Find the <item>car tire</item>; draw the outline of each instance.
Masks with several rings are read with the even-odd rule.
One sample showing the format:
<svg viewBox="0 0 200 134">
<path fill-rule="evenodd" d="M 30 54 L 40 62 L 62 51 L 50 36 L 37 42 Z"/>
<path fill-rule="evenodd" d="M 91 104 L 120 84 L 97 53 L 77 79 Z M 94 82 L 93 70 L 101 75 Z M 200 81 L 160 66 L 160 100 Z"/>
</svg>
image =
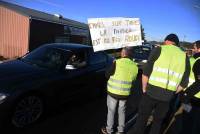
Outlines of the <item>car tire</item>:
<svg viewBox="0 0 200 134">
<path fill-rule="evenodd" d="M 16 128 L 23 128 L 32 124 L 38 121 L 41 117 L 44 112 L 44 102 L 40 96 L 32 95 L 27 95 L 18 100 L 13 110 L 11 118 L 11 124 Z"/>
</svg>

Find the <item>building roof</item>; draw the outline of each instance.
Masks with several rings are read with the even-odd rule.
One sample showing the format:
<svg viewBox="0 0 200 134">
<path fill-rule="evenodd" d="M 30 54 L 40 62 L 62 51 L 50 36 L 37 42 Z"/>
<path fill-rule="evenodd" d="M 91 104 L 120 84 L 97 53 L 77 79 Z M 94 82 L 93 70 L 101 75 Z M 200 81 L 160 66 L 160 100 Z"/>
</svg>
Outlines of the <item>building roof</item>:
<svg viewBox="0 0 200 134">
<path fill-rule="evenodd" d="M 46 13 L 32 9 L 28 8 L 13 4 L 0 0 L 0 6 L 2 6 L 9 9 L 19 13 L 30 18 L 30 19 L 34 19 L 44 21 L 55 23 L 66 25 L 70 25 L 78 27 L 85 28 L 87 29 L 88 28 L 87 24 L 72 20 L 61 17 L 63 16 L 58 16 L 58 14 L 54 15 Z"/>
</svg>

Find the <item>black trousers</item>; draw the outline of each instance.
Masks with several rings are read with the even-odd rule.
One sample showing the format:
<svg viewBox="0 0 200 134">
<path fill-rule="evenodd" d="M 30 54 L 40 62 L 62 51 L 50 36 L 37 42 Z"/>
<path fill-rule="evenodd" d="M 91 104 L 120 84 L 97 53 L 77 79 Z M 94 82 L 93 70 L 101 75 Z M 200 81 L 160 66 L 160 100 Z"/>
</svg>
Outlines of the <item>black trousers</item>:
<svg viewBox="0 0 200 134">
<path fill-rule="evenodd" d="M 157 100 L 156 100 L 145 94 L 146 95 L 143 95 L 142 99 L 139 106 L 138 116 L 136 122 L 135 126 L 134 124 L 133 134 L 143 134 L 145 130 L 147 121 L 153 110 L 154 110 L 153 115 L 153 123 L 151 127 L 150 132 L 149 134 L 159 134 L 160 132 L 161 124 L 165 116 L 168 111 L 169 107 L 169 102 L 165 102 Z"/>
<path fill-rule="evenodd" d="M 182 124 L 183 122 L 182 130 L 180 134 L 200 134 L 200 128 L 199 130 L 200 126 L 200 107 L 196 106 L 192 106 L 192 110 L 188 113 L 183 113 L 183 117 Z"/>
</svg>

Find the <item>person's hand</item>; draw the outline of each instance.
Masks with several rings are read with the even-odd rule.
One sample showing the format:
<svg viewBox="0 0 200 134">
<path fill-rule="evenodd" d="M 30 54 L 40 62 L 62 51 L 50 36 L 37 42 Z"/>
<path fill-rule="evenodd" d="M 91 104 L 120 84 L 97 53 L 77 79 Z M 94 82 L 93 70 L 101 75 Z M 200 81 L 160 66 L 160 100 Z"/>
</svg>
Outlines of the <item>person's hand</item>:
<svg viewBox="0 0 200 134">
<path fill-rule="evenodd" d="M 146 89 L 142 89 L 143 93 L 146 93 Z"/>
<path fill-rule="evenodd" d="M 176 90 L 176 94 L 182 91 L 183 89 L 183 87 L 179 85 Z"/>
</svg>

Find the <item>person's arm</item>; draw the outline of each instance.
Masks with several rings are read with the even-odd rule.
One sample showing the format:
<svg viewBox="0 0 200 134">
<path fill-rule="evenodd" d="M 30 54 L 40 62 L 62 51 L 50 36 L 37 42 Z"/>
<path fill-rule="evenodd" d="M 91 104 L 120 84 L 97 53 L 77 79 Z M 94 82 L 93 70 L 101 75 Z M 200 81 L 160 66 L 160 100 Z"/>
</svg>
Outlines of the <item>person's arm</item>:
<svg viewBox="0 0 200 134">
<path fill-rule="evenodd" d="M 153 49 L 148 59 L 148 62 L 144 65 L 143 69 L 142 80 L 142 89 L 144 94 L 146 91 L 147 85 L 149 78 L 150 74 L 151 75 L 153 68 L 154 63 L 158 58 L 159 57 L 161 52 L 161 48 L 159 47 L 157 47 Z"/>
<path fill-rule="evenodd" d="M 181 92 L 184 88 L 186 88 L 189 82 L 190 68 L 191 70 L 190 63 L 188 56 L 187 55 L 185 61 L 186 59 L 185 70 L 185 71 L 183 75 L 182 79 L 179 86 L 177 87 L 176 92 L 177 93 Z"/>
<path fill-rule="evenodd" d="M 148 76 L 142 74 L 142 89 L 143 93 L 146 93 L 146 89 L 149 78 Z"/>
<path fill-rule="evenodd" d="M 76 67 L 82 68 L 80 67 L 85 67 L 87 65 L 86 61 L 82 61 L 76 65 L 78 66 Z"/>
<path fill-rule="evenodd" d="M 195 81 L 191 86 L 186 89 L 185 93 L 189 95 L 187 96 L 193 96 L 200 91 L 200 60 L 196 61 L 193 67 L 194 77 L 195 75 Z"/>
<path fill-rule="evenodd" d="M 196 61 L 193 67 L 193 71 L 195 76 L 195 82 L 190 86 L 183 92 L 181 93 L 182 97 L 182 100 L 186 102 L 188 102 L 190 98 L 192 98 L 196 93 L 200 92 L 200 68 L 199 70 L 200 66 L 200 60 L 199 60 L 197 61 Z"/>
<path fill-rule="evenodd" d="M 200 59 L 196 61 L 192 69 L 194 73 L 195 79 L 197 81 L 199 81 L 200 79 Z"/>
<path fill-rule="evenodd" d="M 199 81 L 195 81 L 192 85 L 187 88 L 185 92 L 190 98 L 192 97 L 199 92 L 200 92 L 200 79 Z"/>
</svg>

